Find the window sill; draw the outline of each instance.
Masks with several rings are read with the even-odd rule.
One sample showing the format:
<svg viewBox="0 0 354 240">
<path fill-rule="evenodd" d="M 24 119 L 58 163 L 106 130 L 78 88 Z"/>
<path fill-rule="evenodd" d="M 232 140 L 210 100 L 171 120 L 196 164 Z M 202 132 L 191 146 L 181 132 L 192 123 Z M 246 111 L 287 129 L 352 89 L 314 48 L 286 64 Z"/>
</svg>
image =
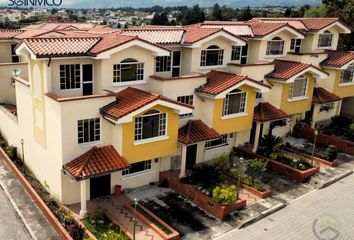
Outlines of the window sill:
<svg viewBox="0 0 354 240">
<path fill-rule="evenodd" d="M 325 46 L 323 47 L 318 47 L 316 48 L 321 50 L 324 49 L 331 49 L 333 47 L 331 46 Z"/>
<path fill-rule="evenodd" d="M 246 116 L 249 114 L 245 112 L 243 113 L 239 113 L 233 114 L 222 116 L 222 120 L 227 119 Z"/>
<path fill-rule="evenodd" d="M 130 174 L 126 175 L 122 175 L 122 180 L 130 179 L 131 178 L 138 177 L 144 175 L 150 174 L 150 173 L 154 171 L 151 169 L 148 170 L 146 170 Z"/>
<path fill-rule="evenodd" d="M 277 126 L 272 129 L 274 130 L 279 130 L 283 129 L 288 128 L 288 125 L 283 125 L 285 126 Z"/>
<path fill-rule="evenodd" d="M 288 102 L 292 102 L 296 101 L 305 100 L 309 98 L 310 97 L 305 96 L 303 97 L 298 97 L 292 98 L 288 98 Z"/>
<path fill-rule="evenodd" d="M 284 57 L 287 55 L 283 54 L 278 54 L 280 55 L 266 55 L 265 58 L 267 59 L 271 59 L 280 57 Z"/>
<path fill-rule="evenodd" d="M 138 80 L 136 81 L 130 81 L 126 82 L 114 83 L 111 85 L 114 87 L 120 87 L 134 85 L 146 84 L 147 83 L 146 80 Z"/>
<path fill-rule="evenodd" d="M 354 82 L 349 82 L 347 83 L 339 83 L 339 87 L 343 87 L 350 86 L 354 85 Z"/>
<path fill-rule="evenodd" d="M 149 143 L 160 141 L 169 139 L 169 137 L 167 136 L 158 136 L 160 137 L 156 137 L 142 140 L 135 141 L 133 144 L 135 145 L 139 145 Z"/>
<path fill-rule="evenodd" d="M 199 69 L 202 70 L 206 70 L 218 68 L 224 68 L 227 66 L 223 65 L 214 65 L 212 66 L 200 66 Z"/>
<path fill-rule="evenodd" d="M 100 141 L 91 142 L 78 144 L 78 148 L 82 148 L 89 147 L 97 145 L 103 144 L 103 141 L 100 140 Z"/>
<path fill-rule="evenodd" d="M 230 145 L 226 143 L 226 144 L 219 145 L 217 146 L 209 147 L 204 149 L 205 151 L 212 150 L 212 149 L 224 147 L 225 147 Z"/>
</svg>

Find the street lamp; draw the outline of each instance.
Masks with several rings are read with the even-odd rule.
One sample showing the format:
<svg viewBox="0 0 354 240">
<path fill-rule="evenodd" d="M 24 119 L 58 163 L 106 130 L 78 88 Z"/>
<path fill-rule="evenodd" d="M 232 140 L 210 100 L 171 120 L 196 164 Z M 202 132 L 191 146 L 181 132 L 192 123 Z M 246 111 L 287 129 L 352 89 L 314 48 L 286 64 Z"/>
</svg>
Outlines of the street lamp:
<svg viewBox="0 0 354 240">
<path fill-rule="evenodd" d="M 134 209 L 133 224 L 133 240 L 137 239 L 135 238 L 136 232 L 136 223 L 137 225 L 136 216 L 136 211 L 138 203 L 138 199 L 136 198 L 134 198 Z"/>
<path fill-rule="evenodd" d="M 239 197 L 240 189 L 241 179 L 243 171 L 243 165 L 244 159 L 242 156 L 239 160 L 239 172 L 238 176 L 237 189 L 237 200 Z"/>
<path fill-rule="evenodd" d="M 314 142 L 312 151 L 311 162 L 311 166 L 313 166 L 314 156 L 315 149 L 316 143 L 318 132 L 318 130 L 315 130 L 314 135 Z"/>
<path fill-rule="evenodd" d="M 24 176 L 25 174 L 25 166 L 24 151 L 24 141 L 25 140 L 21 139 L 22 153 L 22 159 L 23 167 L 22 165 L 23 171 Z"/>
</svg>

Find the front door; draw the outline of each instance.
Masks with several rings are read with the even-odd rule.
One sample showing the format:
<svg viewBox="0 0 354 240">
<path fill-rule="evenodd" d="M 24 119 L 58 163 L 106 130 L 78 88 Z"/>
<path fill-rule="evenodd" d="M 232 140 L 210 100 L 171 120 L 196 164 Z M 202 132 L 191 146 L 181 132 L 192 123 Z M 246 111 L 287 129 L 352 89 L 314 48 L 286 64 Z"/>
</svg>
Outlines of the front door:
<svg viewBox="0 0 354 240">
<path fill-rule="evenodd" d="M 191 145 L 187 146 L 186 167 L 189 169 L 193 167 L 193 165 L 194 167 L 196 163 L 197 149 L 197 144 L 193 144 L 195 145 Z"/>
<path fill-rule="evenodd" d="M 83 94 L 84 96 L 88 95 L 92 95 L 93 93 L 93 68 L 92 64 L 84 64 L 82 65 L 83 71 Z"/>
<path fill-rule="evenodd" d="M 111 193 L 111 176 L 110 174 L 102 176 L 93 178 L 90 179 L 90 199 L 96 198 L 101 196 L 110 195 Z"/>
</svg>

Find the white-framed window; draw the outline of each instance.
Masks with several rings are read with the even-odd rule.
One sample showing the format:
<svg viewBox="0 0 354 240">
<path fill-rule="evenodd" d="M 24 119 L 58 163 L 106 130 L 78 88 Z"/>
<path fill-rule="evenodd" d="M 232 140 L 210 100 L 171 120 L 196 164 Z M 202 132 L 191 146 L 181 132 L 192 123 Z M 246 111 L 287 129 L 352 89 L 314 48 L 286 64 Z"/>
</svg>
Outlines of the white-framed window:
<svg viewBox="0 0 354 240">
<path fill-rule="evenodd" d="M 123 176 L 134 175 L 145 172 L 150 171 L 152 168 L 152 160 L 151 160 L 140 161 L 142 162 L 133 163 L 131 164 L 131 168 L 123 170 L 122 173 Z"/>
<path fill-rule="evenodd" d="M 159 56 L 157 57 L 156 58 L 156 64 L 155 68 L 156 72 L 170 72 L 171 70 L 171 57 L 169 56 Z"/>
<path fill-rule="evenodd" d="M 140 81 L 144 80 L 144 63 L 138 61 L 134 59 L 129 58 L 122 61 L 118 64 L 114 64 L 113 67 L 113 83 L 122 83 L 127 82 Z"/>
<path fill-rule="evenodd" d="M 281 38 L 277 37 L 274 37 L 273 39 L 267 42 L 267 46 L 266 53 L 267 56 L 278 56 L 283 55 L 284 49 L 284 42 Z"/>
<path fill-rule="evenodd" d="M 260 92 L 256 92 L 256 104 L 261 103 L 263 100 L 263 94 Z"/>
<path fill-rule="evenodd" d="M 193 107 L 194 101 L 194 96 L 192 95 L 188 95 L 184 96 L 179 96 L 177 97 L 177 101 L 182 103 L 192 105 Z M 184 118 L 193 116 L 193 113 L 189 113 L 185 114 L 179 114 L 180 118 Z"/>
<path fill-rule="evenodd" d="M 333 35 L 330 31 L 326 30 L 325 32 L 319 35 L 318 46 L 320 48 L 324 48 L 333 46 L 332 45 Z"/>
<path fill-rule="evenodd" d="M 293 99 L 305 97 L 307 95 L 308 79 L 302 75 L 294 80 L 294 82 L 289 85 L 288 99 Z"/>
<path fill-rule="evenodd" d="M 354 82 L 354 66 L 352 65 L 351 65 L 347 67 L 348 68 L 341 71 L 340 84 L 353 84 Z"/>
<path fill-rule="evenodd" d="M 77 123 L 78 129 L 78 144 L 82 144 L 95 142 L 100 141 L 101 135 L 101 123 L 100 118 L 94 118 L 90 119 L 78 120 L 78 125 Z"/>
<path fill-rule="evenodd" d="M 135 118 L 135 141 L 154 138 L 167 135 L 166 134 L 167 122 L 167 114 L 154 110 L 150 110 L 140 117 Z"/>
<path fill-rule="evenodd" d="M 293 38 L 291 40 L 290 51 L 298 53 L 300 52 L 301 44 L 301 39 Z"/>
<path fill-rule="evenodd" d="M 201 51 L 201 59 L 200 66 L 204 67 L 211 66 L 223 66 L 224 50 L 215 45 L 211 45 L 213 46 L 209 46 L 208 48 Z"/>
<path fill-rule="evenodd" d="M 320 108 L 320 112 L 327 112 L 332 110 L 336 108 L 335 107 L 334 102 L 331 102 L 327 103 L 321 104 Z"/>
<path fill-rule="evenodd" d="M 283 127 L 287 125 L 287 119 L 278 119 L 280 120 L 275 120 L 270 122 L 270 129 L 273 129 L 277 127 Z"/>
<path fill-rule="evenodd" d="M 241 58 L 241 46 L 232 46 L 231 60 L 234 61 L 239 61 Z"/>
<path fill-rule="evenodd" d="M 205 149 L 207 149 L 219 147 L 227 145 L 227 134 L 223 134 L 225 135 L 221 135 L 221 137 L 217 139 L 209 141 L 206 141 L 205 144 Z"/>
<path fill-rule="evenodd" d="M 64 65 L 60 65 L 60 90 L 80 89 L 81 87 L 81 68 L 80 64 L 66 64 Z"/>
<path fill-rule="evenodd" d="M 233 114 L 244 113 L 246 110 L 246 95 L 247 93 L 238 89 L 236 89 L 227 94 L 224 100 L 223 111 L 223 116 L 231 115 Z"/>
</svg>

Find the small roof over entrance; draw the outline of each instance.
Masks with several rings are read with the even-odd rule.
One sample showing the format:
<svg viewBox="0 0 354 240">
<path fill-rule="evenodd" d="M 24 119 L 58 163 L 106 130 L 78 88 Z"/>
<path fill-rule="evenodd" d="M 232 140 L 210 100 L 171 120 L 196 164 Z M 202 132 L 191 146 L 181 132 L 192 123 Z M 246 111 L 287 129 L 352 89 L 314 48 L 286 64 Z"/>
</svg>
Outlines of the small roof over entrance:
<svg viewBox="0 0 354 240">
<path fill-rule="evenodd" d="M 110 146 L 97 147 L 93 147 L 92 149 L 68 163 L 63 166 L 63 170 L 74 178 L 79 181 L 94 177 L 99 175 L 106 174 L 117 171 L 126 169 L 130 167 L 130 165 L 127 160 L 118 153 L 113 146 L 109 145 Z"/>
<path fill-rule="evenodd" d="M 260 122 L 264 122 L 269 121 L 286 118 L 288 117 L 288 114 L 283 111 L 282 110 L 275 107 L 269 103 L 267 102 L 263 102 L 265 103 L 260 103 L 255 107 L 254 112 L 254 120 Z"/>
<path fill-rule="evenodd" d="M 199 142 L 211 140 L 216 139 L 220 137 L 220 135 L 217 131 L 212 128 L 208 127 L 205 123 L 200 120 L 191 120 L 187 122 L 187 124 L 180 128 L 178 134 L 178 141 L 186 145 Z"/>
<path fill-rule="evenodd" d="M 321 87 L 316 87 L 318 88 L 314 88 L 313 97 L 312 102 L 316 104 L 322 104 L 331 102 L 340 101 L 341 99 L 340 97 L 332 93 Z"/>
</svg>

